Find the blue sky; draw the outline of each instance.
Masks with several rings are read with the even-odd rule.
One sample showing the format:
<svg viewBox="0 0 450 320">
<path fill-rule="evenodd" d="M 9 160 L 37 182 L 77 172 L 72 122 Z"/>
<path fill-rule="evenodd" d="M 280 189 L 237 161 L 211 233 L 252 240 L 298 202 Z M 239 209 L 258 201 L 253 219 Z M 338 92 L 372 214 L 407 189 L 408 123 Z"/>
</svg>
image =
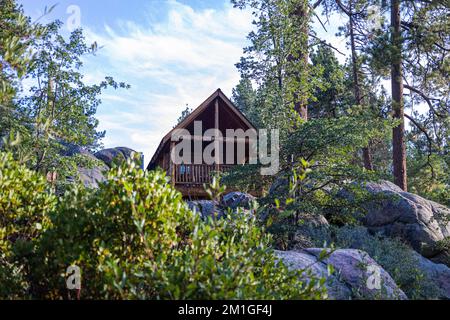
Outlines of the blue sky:
<svg viewBox="0 0 450 320">
<path fill-rule="evenodd" d="M 102 103 L 98 109 L 97 117 L 100 121 L 99 129 L 106 130 L 106 137 L 103 141 L 105 147 L 126 146 L 145 153 L 145 162 L 149 161 L 160 140 L 174 125 L 181 112 L 187 104 L 195 108 L 215 90 L 220 87 L 228 97 L 239 80 L 239 75 L 234 65 L 238 61 L 247 42 L 246 36 L 252 28 L 252 17 L 250 11 L 243 11 L 233 8 L 228 0 L 154 0 L 146 1 L 127 0 L 61 0 L 57 1 L 43 0 L 21 0 L 25 13 L 35 19 L 41 15 L 45 8 L 57 3 L 52 13 L 43 18 L 43 22 L 58 19 L 66 23 L 71 15 L 67 11 L 71 5 L 76 5 L 80 10 L 80 22 L 89 43 L 95 41 L 102 47 L 96 56 L 84 57 L 84 68 L 85 80 L 90 83 L 100 82 L 107 75 L 113 76 L 117 81 L 124 81 L 132 86 L 129 90 L 109 90 L 102 94 Z M 316 29 L 321 37 L 329 40 L 336 46 L 345 51 L 345 40 L 334 38 L 335 28 L 343 18 L 336 15 L 330 19 L 331 27 L 326 34 L 317 24 Z M 346 58 L 341 56 L 341 62 Z"/>
</svg>

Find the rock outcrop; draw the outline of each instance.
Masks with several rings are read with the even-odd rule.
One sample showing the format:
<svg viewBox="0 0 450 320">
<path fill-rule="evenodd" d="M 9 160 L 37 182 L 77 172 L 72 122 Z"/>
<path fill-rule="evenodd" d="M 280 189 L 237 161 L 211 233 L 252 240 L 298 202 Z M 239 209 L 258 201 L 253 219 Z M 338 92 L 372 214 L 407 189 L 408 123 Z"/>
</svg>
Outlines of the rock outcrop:
<svg viewBox="0 0 450 320">
<path fill-rule="evenodd" d="M 256 198 L 253 196 L 249 194 L 241 192 L 231 192 L 223 196 L 222 201 L 222 205 L 225 207 L 233 209 L 233 210 L 239 207 L 247 209 L 249 209 L 251 204 Z"/>
<path fill-rule="evenodd" d="M 230 211 L 235 212 L 237 208 L 242 208 L 247 211 L 250 207 L 250 203 L 256 198 L 251 195 L 246 193 L 238 192 L 230 192 L 222 197 L 222 201 L 220 203 L 216 201 L 208 200 L 199 200 L 187 201 L 188 205 L 190 209 L 200 213 L 203 219 L 213 215 L 217 218 L 220 218 L 227 214 Z"/>
<path fill-rule="evenodd" d="M 101 150 L 95 153 L 95 157 L 104 162 L 107 166 L 111 168 L 112 167 L 114 163 L 119 163 L 128 159 L 132 157 L 132 154 L 136 152 L 132 149 L 125 147 L 116 147 L 114 148 L 110 148 Z"/>
<path fill-rule="evenodd" d="M 418 259 L 418 265 L 421 272 L 427 277 L 428 281 L 431 281 L 440 291 L 438 294 L 439 298 L 444 299 L 450 300 L 450 268 L 443 264 L 435 263 L 419 254 L 416 254 L 416 258 Z"/>
<path fill-rule="evenodd" d="M 367 212 L 363 220 L 364 225 L 372 232 L 380 233 L 386 236 L 400 238 L 411 245 L 415 250 L 424 256 L 436 262 L 440 262 L 450 265 L 450 261 L 448 253 L 441 243 L 449 239 L 450 235 L 450 209 L 437 203 L 423 198 L 415 194 L 405 192 L 391 182 L 383 181 L 379 183 L 369 182 L 364 187 L 373 195 L 378 199 L 368 202 L 365 207 Z"/>
<path fill-rule="evenodd" d="M 297 251 L 276 251 L 276 255 L 280 258 L 289 269 L 308 270 L 314 276 L 326 279 L 325 284 L 330 299 L 340 300 L 357 299 L 407 299 L 406 295 L 396 284 L 390 275 L 380 266 L 364 251 L 352 249 L 341 249 L 330 252 L 321 260 L 319 260 L 321 253 L 329 249 L 313 248 Z M 330 275 L 328 271 L 329 264 L 333 267 L 335 272 Z"/>
<path fill-rule="evenodd" d="M 104 172 L 110 169 L 104 164 L 95 157 L 92 153 L 85 149 L 80 147 L 73 144 L 65 143 L 61 143 L 64 147 L 62 154 L 64 156 L 70 156 L 81 155 L 93 162 L 97 164 L 92 167 L 85 167 L 79 166 L 77 170 L 78 172 L 78 177 L 85 186 L 91 188 L 97 188 L 99 183 L 105 180 Z M 69 181 L 74 179 L 74 177 L 68 177 Z"/>
<path fill-rule="evenodd" d="M 290 249 L 296 250 L 318 246 L 322 246 L 326 243 L 331 243 L 330 225 L 326 218 L 322 215 L 318 214 L 304 214 L 299 215 L 299 223 L 297 227 L 289 244 Z"/>
<path fill-rule="evenodd" d="M 87 168 L 80 167 L 78 168 L 78 172 L 79 178 L 84 185 L 89 188 L 98 188 L 99 183 L 100 183 L 106 180 L 105 175 L 104 177 L 104 172 L 108 170 L 108 167 L 104 168 L 103 166 L 99 167 Z"/>
<path fill-rule="evenodd" d="M 97 188 L 99 183 L 106 180 L 104 173 L 110 169 L 114 163 L 119 163 L 130 158 L 135 151 L 129 148 L 123 147 L 104 149 L 99 151 L 94 154 L 85 149 L 75 145 L 67 143 L 62 143 L 64 148 L 61 154 L 64 156 L 70 156 L 81 155 L 98 164 L 91 167 L 78 166 L 78 177 L 85 186 L 91 188 Z M 68 177 L 69 180 L 73 180 L 73 177 Z"/>
<path fill-rule="evenodd" d="M 225 212 L 218 202 L 217 202 L 210 200 L 194 200 L 192 201 L 187 201 L 187 203 L 190 209 L 200 214 L 202 218 L 207 218 L 211 216 L 211 217 L 222 218 L 225 213 Z"/>
</svg>

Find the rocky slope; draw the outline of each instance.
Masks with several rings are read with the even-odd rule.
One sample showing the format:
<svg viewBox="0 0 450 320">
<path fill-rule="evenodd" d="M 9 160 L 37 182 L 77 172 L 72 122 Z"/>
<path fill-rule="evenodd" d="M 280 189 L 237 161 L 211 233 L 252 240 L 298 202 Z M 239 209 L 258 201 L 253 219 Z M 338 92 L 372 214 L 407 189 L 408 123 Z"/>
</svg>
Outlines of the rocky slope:
<svg viewBox="0 0 450 320">
<path fill-rule="evenodd" d="M 407 299 L 406 295 L 397 286 L 391 276 L 366 253 L 360 250 L 350 249 L 340 249 L 333 251 L 321 248 L 311 248 L 300 251 L 276 251 L 277 256 L 291 269 L 308 270 L 315 276 L 321 278 L 325 278 L 328 295 L 330 299 L 344 300 L 355 299 Z M 328 271 L 331 265 L 336 272 L 330 274 Z M 322 260 L 320 256 L 328 251 L 329 252 Z"/>
<path fill-rule="evenodd" d="M 422 255 L 436 262 L 445 264 L 450 266 L 450 260 L 448 250 L 445 246 L 446 240 L 450 239 L 450 209 L 444 206 L 411 193 L 405 192 L 394 184 L 387 181 L 383 181 L 379 183 L 368 182 L 365 187 L 372 195 L 382 196 L 375 200 L 370 202 L 365 205 L 367 212 L 363 221 L 364 224 L 370 231 L 382 234 L 389 237 L 400 238 L 407 242 L 414 249 Z"/>
<path fill-rule="evenodd" d="M 94 154 L 77 146 L 67 144 L 64 156 L 65 155 L 72 156 L 76 154 L 80 154 L 93 160 L 100 164 L 90 168 L 78 167 L 78 174 L 81 181 L 86 187 L 97 188 L 99 183 L 105 180 L 104 173 L 110 169 L 113 165 L 113 163 L 119 163 L 132 157 L 132 154 L 137 152 L 127 147 L 120 147 L 104 149 L 99 151 Z"/>
<path fill-rule="evenodd" d="M 366 213 L 361 222 L 370 232 L 393 238 L 400 238 L 415 250 L 419 269 L 440 291 L 439 298 L 450 299 L 450 255 L 445 243 L 450 238 L 450 209 L 414 194 L 403 191 L 395 185 L 387 181 L 376 182 L 365 183 L 366 190 L 375 198 L 364 205 Z M 309 247 L 306 242 L 296 250 L 276 251 L 276 255 L 290 268 L 306 270 L 312 275 L 325 278 L 330 299 L 408 299 L 406 295 L 397 285 L 389 273 L 364 251 L 353 248 L 343 248 L 332 251 L 323 259 L 319 256 L 330 249 Z M 101 160 L 101 165 L 91 168 L 79 168 L 79 176 L 85 185 L 94 188 L 104 179 L 104 173 L 117 161 L 124 161 L 132 156 L 133 150 L 123 147 L 105 149 L 93 154 L 79 148 L 74 147 L 67 150 L 68 154 L 82 154 L 92 159 Z M 256 200 L 253 196 L 240 192 L 230 192 L 222 197 L 220 202 L 205 200 L 187 201 L 190 208 L 206 218 L 212 216 L 219 218 L 230 212 L 234 212 L 238 208 L 243 208 L 250 214 L 251 203 Z M 330 228 L 327 220 L 322 216 L 308 218 L 308 225 L 318 228 Z M 371 280 L 375 274 L 379 275 L 379 286 Z M 300 226 L 298 232 L 300 238 L 304 230 Z M 336 271 L 328 273 L 330 266 Z M 276 187 L 283 188 L 283 183 Z"/>
<path fill-rule="evenodd" d="M 426 277 L 427 281 L 439 291 L 436 296 L 443 299 L 450 299 L 450 268 L 440 262 L 449 262 L 441 258 L 446 256 L 446 249 L 439 245 L 450 236 L 450 213 L 449 208 L 410 193 L 404 192 L 390 182 L 383 181 L 379 183 L 368 182 L 365 187 L 371 194 L 377 197 L 365 204 L 366 214 L 362 222 L 370 232 L 378 234 L 383 237 L 391 237 L 403 241 L 416 251 L 411 250 L 411 260 L 415 261 L 419 273 Z M 306 242 L 297 249 L 286 251 L 276 251 L 277 257 L 291 268 L 308 270 L 312 275 L 326 278 L 326 285 L 331 299 L 408 299 L 406 295 L 398 286 L 389 273 L 385 270 L 366 252 L 353 248 L 343 248 L 333 251 L 324 259 L 319 259 L 321 252 L 329 249 L 304 246 Z M 204 217 L 212 216 L 221 217 L 227 212 L 233 212 L 239 207 L 250 209 L 249 204 L 256 199 L 253 196 L 238 192 L 231 192 L 223 197 L 222 202 L 215 202 L 207 200 L 189 201 L 189 206 Z M 329 222 L 322 216 L 307 218 L 308 225 L 317 228 L 330 228 Z M 380 282 L 380 287 L 371 289 L 368 283 L 371 275 L 375 275 L 378 271 Z M 330 265 L 336 271 L 331 274 L 327 273 Z M 299 226 L 298 231 L 301 235 L 303 227 Z"/>
</svg>

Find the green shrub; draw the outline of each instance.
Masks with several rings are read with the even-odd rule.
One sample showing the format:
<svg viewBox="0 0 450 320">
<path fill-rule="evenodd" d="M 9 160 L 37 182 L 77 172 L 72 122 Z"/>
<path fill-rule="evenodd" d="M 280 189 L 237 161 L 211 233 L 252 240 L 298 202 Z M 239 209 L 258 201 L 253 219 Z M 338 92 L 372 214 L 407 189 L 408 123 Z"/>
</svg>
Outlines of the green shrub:
<svg viewBox="0 0 450 320">
<path fill-rule="evenodd" d="M 135 162 L 129 162 L 127 166 L 117 168 L 109 173 L 108 181 L 102 184 L 98 190 L 90 190 L 76 185 L 62 197 L 57 211 L 51 216 L 54 227 L 49 230 L 42 239 L 39 257 L 48 261 L 42 275 L 37 275 L 35 281 L 44 280 L 39 287 L 54 289 L 46 294 L 53 298 L 64 294 L 65 290 L 64 272 L 69 265 L 74 264 L 81 268 L 83 283 L 83 296 L 87 298 L 102 297 L 117 298 L 120 292 L 108 284 L 107 263 L 115 258 L 134 266 L 145 263 L 156 269 L 158 265 L 166 263 L 167 256 L 174 246 L 181 242 L 188 231 L 184 229 L 192 215 L 182 201 L 180 194 L 167 185 L 167 180 L 162 172 L 145 172 L 137 168 Z"/>
<path fill-rule="evenodd" d="M 407 161 L 408 169 L 408 188 L 409 192 L 415 193 L 425 198 L 450 207 L 450 156 L 448 156 L 448 152 L 441 155 L 435 154 L 428 155 L 421 150 L 414 147 L 411 151 Z"/>
<path fill-rule="evenodd" d="M 0 299 L 21 299 L 29 297 L 28 292 L 28 283 L 25 277 L 23 270 L 23 266 L 16 262 L 8 261 L 11 259 L 6 259 L 4 254 L 1 254 L 0 261 Z"/>
<path fill-rule="evenodd" d="M 336 247 L 359 249 L 365 251 L 390 274 L 397 284 L 405 293 L 411 299 L 431 299 L 439 297 L 439 289 L 424 275 L 419 266 L 419 261 L 414 251 L 407 245 L 397 239 L 383 238 L 379 236 L 369 234 L 366 228 L 359 226 L 345 226 L 333 230 L 335 243 Z"/>
<path fill-rule="evenodd" d="M 301 281 L 302 272 L 289 271 L 282 263 L 278 263 L 269 245 L 271 240 L 258 226 L 254 218 L 242 213 L 223 219 L 202 221 L 198 215 L 189 210 L 180 193 L 173 188 L 162 171 L 145 172 L 139 169 L 134 162 L 130 161 L 109 173 L 108 180 L 100 185 L 98 190 L 88 190 L 82 187 L 74 187 L 61 198 L 58 208 L 51 216 L 52 227 L 46 231 L 40 242 L 37 254 L 32 262 L 34 272 L 32 278 L 35 298 L 56 298 L 67 297 L 65 286 L 65 271 L 68 266 L 77 265 L 81 270 L 82 287 L 81 298 L 142 299 L 244 299 L 257 298 L 264 299 L 289 298 L 308 299 L 324 297 L 324 290 L 320 282 L 313 278 L 307 283 Z"/>
<path fill-rule="evenodd" d="M 179 248 L 172 251 L 167 265 L 160 266 L 157 275 L 147 264 L 142 268 L 134 268 L 132 276 L 137 278 L 137 287 L 132 288 L 130 297 L 135 298 L 189 299 L 306 299 L 323 298 L 325 291 L 318 287 L 319 282 L 311 276 L 311 282 L 307 284 L 299 280 L 302 276 L 302 272 L 289 271 L 282 263 L 277 263 L 273 251 L 269 246 L 270 238 L 263 234 L 253 218 L 240 213 L 226 218 L 202 222 L 198 215 L 194 216 L 194 222 L 196 226 L 184 248 Z M 132 269 L 121 266 L 115 274 L 114 285 L 123 289 L 123 269 Z M 143 282 L 147 284 L 153 283 L 154 293 L 138 285 Z M 112 264 L 114 270 L 118 264 Z"/>
<path fill-rule="evenodd" d="M 231 189 L 238 190 L 242 192 L 251 193 L 255 193 L 261 195 L 265 195 L 269 190 L 270 186 L 273 182 L 275 176 L 266 175 L 264 176 L 259 173 L 262 167 L 260 164 L 247 164 L 245 165 L 233 166 L 230 170 L 223 174 L 221 181 Z"/>
<path fill-rule="evenodd" d="M 50 225 L 48 214 L 53 210 L 56 204 L 56 198 L 52 193 L 47 182 L 44 177 L 14 162 L 12 155 L 8 153 L 0 153 L 0 284 L 0 298 L 7 298 L 26 295 L 29 288 L 28 278 L 30 274 L 29 261 L 35 254 L 37 243 L 41 235 Z"/>
<path fill-rule="evenodd" d="M 358 249 L 366 252 L 391 275 L 394 280 L 410 299 L 434 299 L 440 297 L 440 290 L 421 270 L 418 255 L 413 249 L 399 239 L 385 238 L 378 235 L 371 235 L 365 227 L 356 225 L 349 225 L 338 227 L 333 225 L 329 226 L 318 226 L 310 223 L 306 223 L 297 227 L 294 238 L 293 236 L 287 247 L 294 249 L 300 249 L 306 247 L 318 247 L 345 248 Z"/>
</svg>

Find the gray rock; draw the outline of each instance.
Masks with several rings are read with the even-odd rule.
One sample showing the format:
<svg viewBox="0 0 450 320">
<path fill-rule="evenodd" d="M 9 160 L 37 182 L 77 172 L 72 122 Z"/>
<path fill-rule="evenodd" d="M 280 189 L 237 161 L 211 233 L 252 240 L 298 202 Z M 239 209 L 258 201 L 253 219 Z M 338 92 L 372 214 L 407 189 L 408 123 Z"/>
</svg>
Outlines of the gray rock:
<svg viewBox="0 0 450 320">
<path fill-rule="evenodd" d="M 238 208 L 243 208 L 245 213 L 251 214 L 250 210 L 248 210 L 250 202 L 256 198 L 248 194 L 239 192 L 231 192 L 224 196 L 220 203 L 215 201 L 209 200 L 200 200 L 186 201 L 190 209 L 197 212 L 201 214 L 202 218 L 206 218 L 210 216 L 217 218 L 221 218 L 229 212 L 233 213 Z"/>
<path fill-rule="evenodd" d="M 376 182 L 366 182 L 366 188 L 374 193 L 386 191 L 399 192 L 403 192 L 403 191 L 400 187 L 389 181 L 383 180 L 380 181 L 375 183 Z"/>
<path fill-rule="evenodd" d="M 200 213 L 202 218 L 206 218 L 212 216 L 210 217 L 220 218 L 224 215 L 224 211 L 217 202 L 210 200 L 195 200 L 193 201 L 187 201 L 187 203 L 190 209 L 195 212 Z"/>
<path fill-rule="evenodd" d="M 337 271 L 342 281 L 351 287 L 353 293 L 356 297 L 360 297 L 364 299 L 372 299 L 376 298 L 387 299 L 407 299 L 406 295 L 398 287 L 392 277 L 365 252 L 361 250 L 353 249 L 339 249 L 334 251 L 324 259 L 324 263 L 332 265 Z M 376 274 L 375 270 L 379 271 L 381 289 L 373 288 L 369 288 L 370 282 L 375 286 L 375 282 L 372 283 L 370 277 Z M 323 250 L 318 248 L 310 248 L 303 251 L 313 254 L 318 258 Z"/>
<path fill-rule="evenodd" d="M 247 209 L 249 209 L 251 204 L 256 198 L 253 196 L 249 194 L 240 192 L 231 192 L 223 196 L 222 203 L 223 206 L 229 208 L 233 209 L 233 210 L 239 207 Z"/>
<path fill-rule="evenodd" d="M 79 167 L 78 170 L 79 177 L 82 182 L 86 187 L 91 188 L 98 188 L 99 184 L 100 183 L 106 180 L 106 178 L 103 173 L 109 169 L 108 167 L 103 167 L 85 168 Z"/>
<path fill-rule="evenodd" d="M 435 263 L 424 257 L 418 254 L 415 255 L 418 260 L 418 264 L 420 269 L 427 278 L 427 280 L 432 282 L 440 291 L 438 294 L 440 299 L 450 299 L 450 268 L 443 264 Z"/>
<path fill-rule="evenodd" d="M 444 206 L 411 193 L 405 192 L 391 182 L 384 181 L 380 183 L 369 182 L 364 186 L 368 191 L 379 198 L 370 202 L 366 205 L 367 213 L 363 221 L 364 223 L 371 232 L 377 232 L 390 237 L 397 237 L 403 239 L 413 247 L 416 251 L 429 258 L 444 259 L 448 257 L 439 243 L 450 236 L 450 209 Z"/>
<path fill-rule="evenodd" d="M 280 251 L 276 250 L 275 253 L 290 270 L 303 270 L 307 269 L 312 275 L 318 278 L 326 278 L 325 287 L 326 287 L 329 298 L 335 300 L 348 300 L 352 298 L 352 293 L 350 287 L 343 282 L 339 280 L 337 276 L 328 273 L 327 265 L 325 263 L 319 262 L 315 256 L 305 252 L 299 251 Z M 302 280 L 308 281 L 307 276 Z"/>
<path fill-rule="evenodd" d="M 398 287 L 390 275 L 381 267 L 364 251 L 352 249 L 341 249 L 333 251 L 319 262 L 320 253 L 325 249 L 317 248 L 311 248 L 300 251 L 276 251 L 276 255 L 291 269 L 309 270 L 313 275 L 326 278 L 325 284 L 328 291 L 329 298 L 338 300 L 351 299 L 407 299 L 406 295 Z M 380 286 L 377 290 L 376 282 L 372 282 L 371 279 L 379 271 L 380 279 Z M 328 264 L 334 267 L 335 273 L 328 275 Z M 368 284 L 372 284 L 371 289 Z"/>
<path fill-rule="evenodd" d="M 95 153 L 95 157 L 104 162 L 107 166 L 111 168 L 113 164 L 117 164 L 127 160 L 128 159 L 132 157 L 133 153 L 137 152 L 127 147 L 116 147 L 114 148 L 110 148 L 101 150 Z"/>
<path fill-rule="evenodd" d="M 289 183 L 289 179 L 286 175 L 282 174 L 279 174 L 271 185 L 269 189 L 269 195 L 271 196 L 278 197 L 278 196 L 286 194 L 289 188 L 288 189 Z"/>
<path fill-rule="evenodd" d="M 106 180 L 104 172 L 110 170 L 107 166 L 101 163 L 92 153 L 85 149 L 79 146 L 64 142 L 60 142 L 63 147 L 61 151 L 61 155 L 71 157 L 77 155 L 82 155 L 100 164 L 91 168 L 87 168 L 80 166 L 78 168 L 78 177 L 85 186 L 89 188 L 98 188 L 98 184 Z M 68 181 L 73 181 L 75 177 L 67 177 Z"/>
<path fill-rule="evenodd" d="M 299 224 L 295 231 L 292 239 L 289 243 L 288 248 L 296 250 L 306 248 L 321 246 L 331 243 L 331 232 L 329 228 L 329 224 L 327 220 L 323 215 L 317 214 L 302 214 L 299 218 Z"/>
<path fill-rule="evenodd" d="M 329 222 L 327 220 L 323 215 L 319 214 L 304 214 L 299 217 L 300 223 L 300 225 L 309 225 L 313 227 L 327 227 L 329 226 Z"/>
<path fill-rule="evenodd" d="M 104 173 L 110 169 L 114 163 L 119 163 L 132 157 L 132 156 L 135 151 L 126 147 L 119 147 L 100 150 L 94 154 L 83 148 L 73 144 L 64 142 L 60 142 L 62 146 L 61 155 L 70 157 L 79 154 L 96 161 L 99 164 L 91 168 L 78 167 L 78 176 L 84 185 L 91 188 L 97 188 L 99 183 L 106 180 Z M 73 181 L 75 177 L 68 177 L 68 181 Z"/>
</svg>

